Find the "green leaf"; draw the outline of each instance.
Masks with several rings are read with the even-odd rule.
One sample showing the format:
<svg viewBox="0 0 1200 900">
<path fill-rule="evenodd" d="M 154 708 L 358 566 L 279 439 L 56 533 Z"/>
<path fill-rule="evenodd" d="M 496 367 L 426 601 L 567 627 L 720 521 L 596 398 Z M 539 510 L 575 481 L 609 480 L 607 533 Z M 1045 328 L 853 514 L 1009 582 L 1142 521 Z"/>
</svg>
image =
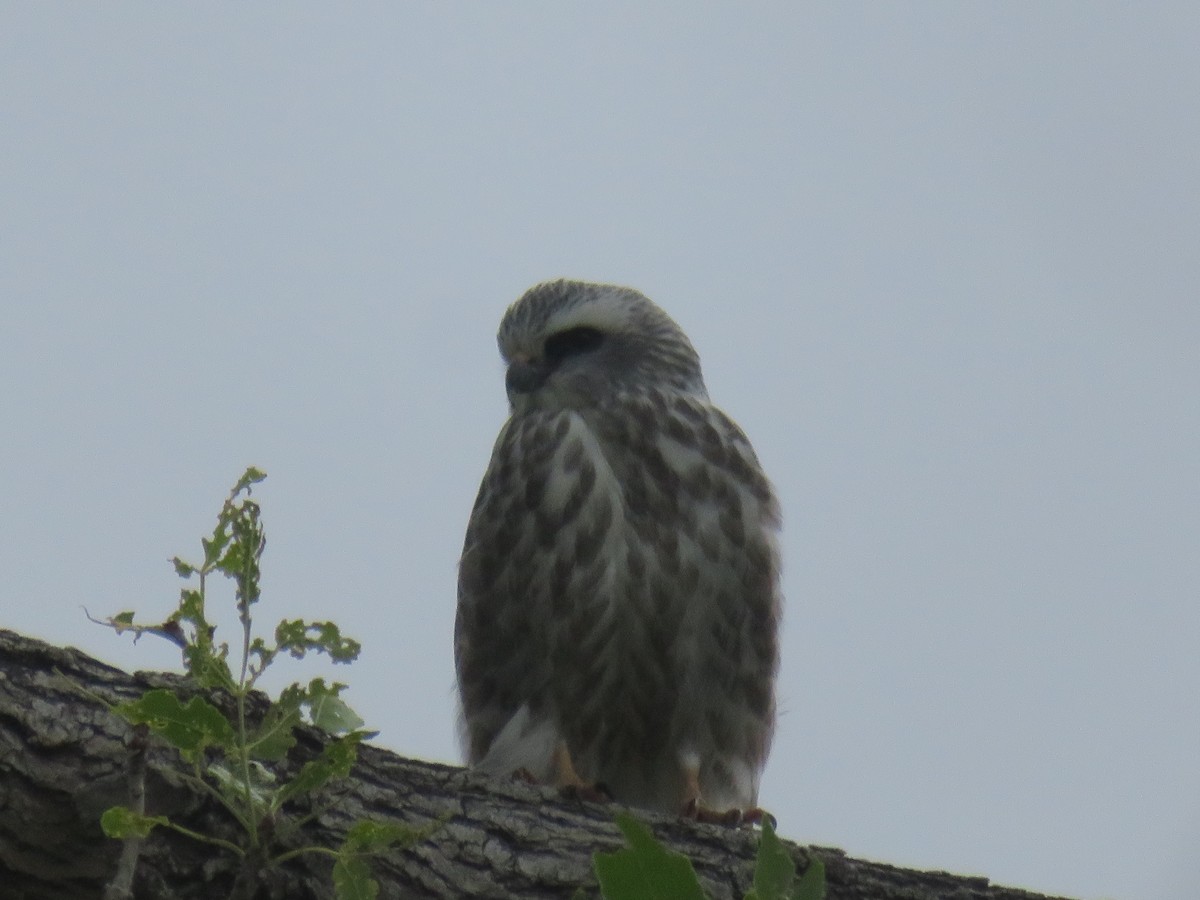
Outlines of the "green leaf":
<svg viewBox="0 0 1200 900">
<path fill-rule="evenodd" d="M 268 667 L 273 660 L 277 652 L 277 648 L 268 647 L 262 637 L 255 637 L 247 649 L 247 656 L 252 660 L 257 659 L 257 662 L 252 662 L 250 667 L 252 672 L 261 673 Z"/>
<path fill-rule="evenodd" d="M 271 704 L 263 721 L 248 741 L 252 755 L 259 759 L 275 760 L 282 759 L 295 743 L 294 730 L 302 721 L 301 710 L 307 696 L 303 688 L 296 684 L 291 684 L 282 691 L 278 700 Z"/>
<path fill-rule="evenodd" d="M 350 662 L 357 658 L 361 650 L 361 644 L 353 639 L 343 637 L 337 625 L 331 622 L 321 622 L 307 623 L 302 620 L 282 620 L 276 628 L 275 637 L 279 650 L 285 650 L 296 658 L 302 658 L 310 651 L 324 652 L 335 662 Z"/>
<path fill-rule="evenodd" d="M 208 688 L 218 687 L 233 690 L 236 686 L 232 673 L 225 659 L 229 647 L 223 643 L 215 648 L 209 639 L 202 644 L 187 644 L 183 652 L 185 665 L 189 674 L 203 687 Z"/>
<path fill-rule="evenodd" d="M 336 896 L 341 900 L 375 900 L 378 894 L 379 884 L 371 877 L 368 864 L 359 857 L 343 855 L 336 860 L 333 869 L 333 878 Z"/>
<path fill-rule="evenodd" d="M 279 790 L 275 803 L 277 808 L 293 797 L 300 795 L 311 794 L 333 779 L 347 776 L 356 760 L 358 744 L 368 736 L 366 732 L 353 732 L 332 740 L 324 747 L 319 757 L 304 764 L 294 778 Z"/>
<path fill-rule="evenodd" d="M 282 760 L 296 743 L 293 729 L 302 723 L 299 708 L 290 708 L 274 702 L 269 709 L 261 725 L 248 739 L 248 746 L 253 757 L 264 760 L 273 761 Z"/>
<path fill-rule="evenodd" d="M 257 546 L 242 541 L 246 536 L 239 533 L 236 540 L 226 550 L 217 563 L 217 569 L 233 577 L 243 576 L 249 573 L 254 578 L 259 574 L 255 566 L 255 561 L 257 557 Z"/>
<path fill-rule="evenodd" d="M 124 611 L 112 617 L 108 620 L 109 624 L 119 633 L 126 628 L 133 627 L 133 621 L 136 614 L 132 611 Z"/>
<path fill-rule="evenodd" d="M 220 792 L 232 806 L 248 817 L 259 819 L 275 808 L 273 804 L 277 789 L 277 779 L 274 772 L 253 759 L 245 769 L 233 768 L 225 761 L 212 762 L 206 768 L 206 774 L 216 781 Z"/>
<path fill-rule="evenodd" d="M 249 466 L 234 487 L 232 494 L 235 497 L 242 492 L 251 493 L 251 489 L 252 485 L 262 482 L 267 477 L 266 473 L 253 466 Z"/>
<path fill-rule="evenodd" d="M 176 556 L 171 559 L 172 564 L 175 570 L 176 574 L 183 578 L 189 578 L 197 572 L 197 568 L 193 565 Z"/>
<path fill-rule="evenodd" d="M 358 821 L 348 830 L 342 850 L 357 853 L 376 853 L 395 845 L 408 846 L 441 827 L 441 822 L 435 822 L 431 828 L 416 828 L 389 822 L 379 822 L 365 819 Z"/>
<path fill-rule="evenodd" d="M 146 837 L 155 826 L 170 824 L 165 816 L 148 816 L 137 813 L 125 806 L 115 806 L 106 810 L 102 815 L 100 821 L 102 829 L 107 837 L 121 839 L 136 837 Z"/>
<path fill-rule="evenodd" d="M 227 520 L 223 514 L 211 538 L 202 538 L 201 542 L 205 557 L 204 566 L 205 571 L 214 566 L 230 541 L 230 536 L 227 530 Z"/>
<path fill-rule="evenodd" d="M 667 849 L 654 838 L 649 828 L 627 813 L 619 813 L 616 818 L 618 826 L 626 837 L 629 847 L 612 853 L 595 853 L 593 865 L 604 896 L 610 900 L 704 900 L 704 896 L 691 863 L 685 856 Z"/>
<path fill-rule="evenodd" d="M 360 728 L 365 723 L 347 704 L 335 695 L 330 694 L 324 696 L 314 703 L 311 708 L 311 714 L 312 724 L 326 731 L 334 734 L 352 731 Z"/>
<path fill-rule="evenodd" d="M 233 728 L 221 712 L 201 697 L 193 697 L 185 706 L 173 692 L 163 689 L 155 689 L 145 693 L 140 699 L 119 705 L 116 711 L 133 724 L 144 723 L 192 759 L 208 745 L 232 746 L 234 738 Z"/>
<path fill-rule="evenodd" d="M 825 894 L 825 870 L 823 862 L 814 856 L 810 856 L 810 862 L 803 874 L 796 882 L 792 895 L 792 900 L 824 900 Z"/>
<path fill-rule="evenodd" d="M 377 854 L 390 848 L 406 849 L 428 838 L 444 827 L 453 815 L 447 813 L 419 827 L 365 819 L 358 820 L 350 827 L 338 853 L 347 858 L 356 855 L 368 855 Z"/>
<path fill-rule="evenodd" d="M 763 823 L 760 841 L 756 859 L 753 888 L 746 894 L 746 900 L 789 900 L 795 878 L 795 864 L 788 852 L 776 835 L 771 822 L 768 817 Z"/>
<path fill-rule="evenodd" d="M 183 588 L 180 593 L 180 602 L 178 608 L 172 615 L 172 619 L 190 623 L 198 627 L 207 627 L 204 612 L 204 601 L 203 596 L 199 590 L 188 588 Z"/>
<path fill-rule="evenodd" d="M 306 705 L 309 709 L 309 717 L 312 724 L 330 733 L 337 734 L 354 731 L 362 727 L 363 721 L 339 696 L 345 685 L 338 682 L 327 686 L 323 678 L 316 678 L 311 681 L 308 688 Z"/>
</svg>

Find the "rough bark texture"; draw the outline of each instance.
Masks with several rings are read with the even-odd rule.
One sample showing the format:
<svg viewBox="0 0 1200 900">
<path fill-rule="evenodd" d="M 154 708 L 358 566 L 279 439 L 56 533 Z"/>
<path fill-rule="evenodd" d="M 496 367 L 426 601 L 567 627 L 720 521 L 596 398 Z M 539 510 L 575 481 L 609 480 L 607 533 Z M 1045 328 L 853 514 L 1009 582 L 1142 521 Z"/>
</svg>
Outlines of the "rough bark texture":
<svg viewBox="0 0 1200 900">
<path fill-rule="evenodd" d="M 176 754 L 153 739 L 145 749 L 131 728 L 102 704 L 134 698 L 150 687 L 169 686 L 186 693 L 186 683 L 178 677 L 153 673 L 125 674 L 72 649 L 62 649 L 0 629 L 0 896 L 17 900 L 102 897 L 116 870 L 123 845 L 102 835 L 97 818 L 109 805 L 129 803 L 129 768 L 144 763 L 146 812 L 168 816 L 192 829 L 238 841 L 237 829 L 229 815 L 185 786 Z M 337 845 L 349 824 L 362 816 L 420 826 L 442 819 L 446 823 L 425 842 L 380 858 L 374 867 L 384 898 L 419 897 L 570 898 L 579 887 L 597 897 L 590 856 L 622 845 L 609 806 L 561 799 L 556 793 L 517 781 L 490 779 L 456 767 L 405 759 L 380 748 L 365 746 L 338 803 L 283 846 L 303 844 Z M 815 855 L 826 864 L 828 900 L 1037 900 L 1039 895 L 990 885 L 984 878 L 908 870 L 851 859 L 836 849 L 790 847 L 801 871 Z M 233 854 L 157 828 L 143 843 L 133 882 L 134 897 L 218 898 L 228 896 L 240 869 Z M 662 841 L 691 858 L 711 898 L 741 898 L 749 886 L 757 833 L 641 814 Z M 259 872 L 254 879 L 254 898 L 331 898 L 330 859 L 309 855 Z M 320 744 L 316 733 L 302 733 L 297 756 L 311 755 Z"/>
</svg>

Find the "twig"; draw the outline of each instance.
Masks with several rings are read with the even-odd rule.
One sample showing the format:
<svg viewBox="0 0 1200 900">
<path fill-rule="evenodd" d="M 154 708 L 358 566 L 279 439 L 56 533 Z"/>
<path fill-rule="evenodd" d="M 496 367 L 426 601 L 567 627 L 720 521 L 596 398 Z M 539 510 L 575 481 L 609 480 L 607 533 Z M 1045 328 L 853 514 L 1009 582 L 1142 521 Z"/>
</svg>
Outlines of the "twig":
<svg viewBox="0 0 1200 900">
<path fill-rule="evenodd" d="M 146 759 L 150 728 L 145 724 L 134 725 L 129 739 L 128 780 L 129 808 L 139 816 L 145 815 L 145 787 Z M 133 884 L 143 839 L 140 835 L 131 835 L 124 839 L 116 871 L 113 878 L 105 888 L 103 896 L 105 900 L 133 900 Z"/>
</svg>

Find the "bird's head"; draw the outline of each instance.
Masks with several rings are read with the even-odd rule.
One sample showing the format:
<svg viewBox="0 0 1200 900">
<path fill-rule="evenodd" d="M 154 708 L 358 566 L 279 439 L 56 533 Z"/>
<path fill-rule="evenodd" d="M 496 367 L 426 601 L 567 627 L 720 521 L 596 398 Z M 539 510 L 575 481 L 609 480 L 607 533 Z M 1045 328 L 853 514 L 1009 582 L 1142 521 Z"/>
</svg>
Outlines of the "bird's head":
<svg viewBox="0 0 1200 900">
<path fill-rule="evenodd" d="M 667 314 L 636 290 L 612 285 L 562 280 L 535 285 L 508 309 L 499 327 L 498 344 L 507 367 L 506 388 L 513 412 L 531 408 L 581 408 L 603 400 L 616 392 L 656 389 L 706 396 L 698 356 L 685 334 Z"/>
</svg>

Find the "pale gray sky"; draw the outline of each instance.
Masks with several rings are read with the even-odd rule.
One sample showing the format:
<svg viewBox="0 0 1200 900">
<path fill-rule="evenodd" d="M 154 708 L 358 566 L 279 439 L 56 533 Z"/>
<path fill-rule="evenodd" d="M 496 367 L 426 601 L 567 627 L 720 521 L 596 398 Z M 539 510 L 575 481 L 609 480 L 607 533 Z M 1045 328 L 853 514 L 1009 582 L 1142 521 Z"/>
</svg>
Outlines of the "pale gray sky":
<svg viewBox="0 0 1200 900">
<path fill-rule="evenodd" d="M 82 648 L 127 669 L 178 666 L 170 648 L 130 643 L 85 622 L 81 608 L 166 615 L 179 587 L 166 558 L 196 552 L 225 491 L 248 463 L 270 472 L 261 492 L 269 533 L 262 618 L 331 616 L 366 644 L 348 696 L 387 746 L 411 756 L 456 761 L 451 641 L 457 556 L 475 490 L 507 407 L 493 333 L 506 305 L 534 282 L 563 275 L 635 285 L 670 311 L 700 349 L 711 394 L 749 432 L 783 499 L 787 605 L 780 725 L 762 796 L 786 836 L 900 864 L 982 874 L 998 882 L 1088 898 L 1171 900 L 1194 895 L 1200 812 L 1200 11 L 1198 4 L 541 4 L 5 4 L 0 10 L 0 542 L 0 625 Z"/>
</svg>

